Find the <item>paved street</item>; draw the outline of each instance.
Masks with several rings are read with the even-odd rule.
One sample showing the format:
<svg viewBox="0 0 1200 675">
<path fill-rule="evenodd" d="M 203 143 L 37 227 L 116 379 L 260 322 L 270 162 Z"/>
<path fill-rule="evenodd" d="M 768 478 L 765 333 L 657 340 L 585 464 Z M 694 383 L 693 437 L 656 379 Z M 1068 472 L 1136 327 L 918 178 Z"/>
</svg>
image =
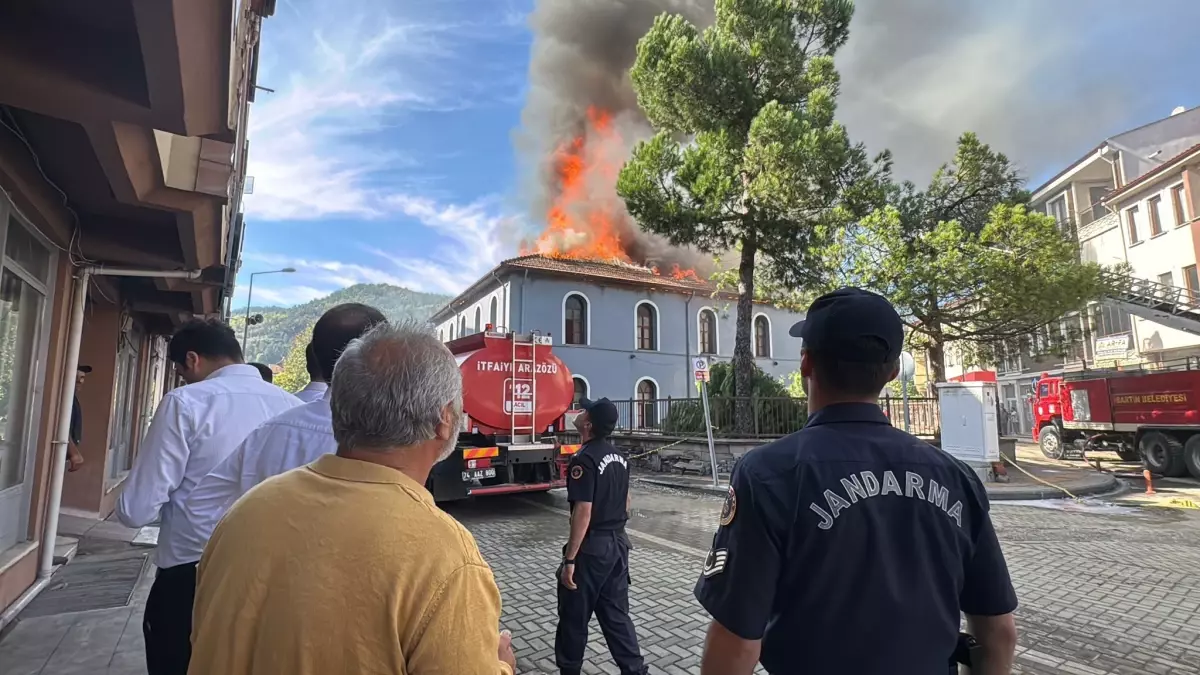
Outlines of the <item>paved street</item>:
<svg viewBox="0 0 1200 675">
<path fill-rule="evenodd" d="M 1021 642 L 1017 673 L 1071 673 L 1079 675 L 1200 672 L 1200 576 L 1200 511 L 1101 506 L 1064 512 L 1060 506 L 995 505 L 994 514 L 1022 603 L 1019 615 Z M 720 509 L 720 498 L 641 486 L 635 492 L 634 546 L 631 564 L 634 586 L 631 605 L 652 673 L 695 673 L 707 618 L 690 594 Z M 453 508 L 453 513 L 470 528 L 493 566 L 505 600 L 504 625 L 514 632 L 522 672 L 553 672 L 552 636 L 554 624 L 553 571 L 565 533 L 565 506 L 561 494 L 478 502 Z M 593 624 L 590 673 L 617 673 Z"/>
<path fill-rule="evenodd" d="M 1103 503 L 1039 502 L 1035 505 L 996 504 L 993 510 L 1021 599 L 1019 673 L 1092 675 L 1148 673 L 1179 674 L 1200 672 L 1200 510 L 1125 506 Z M 696 673 L 707 617 L 691 597 L 691 589 L 710 541 L 721 504 L 719 497 L 637 484 L 634 499 L 631 609 L 653 674 Z M 513 631 L 521 673 L 553 673 L 554 573 L 566 531 L 565 496 L 556 493 L 527 497 L 495 498 L 451 506 L 450 512 L 470 528 L 493 567 L 504 598 L 503 626 Z M 145 576 L 134 592 L 132 607 L 24 619 L 0 641 L 0 673 L 27 675 L 74 673 L 133 675 L 144 673 L 139 622 L 149 579 Z M 617 673 L 594 623 L 586 673 Z M 146 549 L 125 549 L 130 533 L 122 531 L 120 542 L 90 543 L 92 560 L 138 556 Z"/>
</svg>

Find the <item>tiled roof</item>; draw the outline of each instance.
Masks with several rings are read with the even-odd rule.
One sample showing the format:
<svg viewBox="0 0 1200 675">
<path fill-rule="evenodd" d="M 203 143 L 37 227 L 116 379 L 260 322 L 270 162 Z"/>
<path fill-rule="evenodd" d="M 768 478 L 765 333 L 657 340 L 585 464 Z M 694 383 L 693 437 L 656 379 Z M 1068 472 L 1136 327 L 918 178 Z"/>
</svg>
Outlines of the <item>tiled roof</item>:
<svg viewBox="0 0 1200 675">
<path fill-rule="evenodd" d="M 1170 169 L 1178 166 L 1181 161 L 1186 159 L 1190 156 L 1200 152 L 1200 144 L 1192 146 L 1147 172 L 1136 178 L 1120 188 L 1109 193 L 1104 198 L 1104 203 L 1108 203 L 1116 197 L 1127 193 L 1133 189 Z"/>
<path fill-rule="evenodd" d="M 656 274 L 650 269 L 626 263 L 552 257 L 534 254 L 504 260 L 467 289 L 436 312 L 432 317 L 435 321 L 456 306 L 460 306 L 462 300 L 493 279 L 492 275 L 504 270 L 525 270 L 574 278 L 580 277 L 599 282 L 606 281 L 640 286 L 674 292 L 712 294 L 717 292 L 716 286 L 709 281 L 672 278 L 671 273 Z M 721 291 L 721 296 L 736 297 L 733 293 Z"/>
<path fill-rule="evenodd" d="M 657 273 L 647 268 L 618 262 L 551 257 L 540 255 L 527 255 L 503 261 L 499 267 L 535 270 L 573 276 L 582 276 L 599 280 L 608 280 L 682 291 L 700 291 L 710 293 L 717 289 L 715 285 L 707 281 L 694 279 L 679 279 L 672 277 L 669 271 Z"/>
</svg>

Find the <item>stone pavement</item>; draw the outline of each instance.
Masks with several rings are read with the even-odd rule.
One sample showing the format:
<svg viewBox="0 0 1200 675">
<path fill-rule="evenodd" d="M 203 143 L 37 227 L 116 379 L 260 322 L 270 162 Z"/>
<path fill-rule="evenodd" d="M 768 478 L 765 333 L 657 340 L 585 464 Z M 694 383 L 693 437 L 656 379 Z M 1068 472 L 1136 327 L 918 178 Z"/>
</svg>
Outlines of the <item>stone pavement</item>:
<svg viewBox="0 0 1200 675">
<path fill-rule="evenodd" d="M 1098 501 L 1044 500 L 1027 505 L 999 502 L 991 509 L 1022 604 L 1017 614 L 1020 638 L 1016 672 L 1022 675 L 1182 675 L 1200 672 L 1200 534 L 1200 512 L 1177 509 L 1134 508 Z M 696 673 L 708 618 L 690 594 L 716 526 L 722 496 L 639 485 L 635 486 L 630 530 L 635 548 L 631 555 L 631 609 L 651 674 Z M 553 639 L 556 620 L 553 576 L 567 532 L 565 496 L 559 491 L 544 495 L 489 498 L 449 506 L 447 510 L 471 530 L 494 572 L 505 602 L 501 626 L 513 632 L 520 673 L 554 673 Z M 153 567 L 148 567 L 129 607 L 26 619 L 0 640 L 0 672 L 4 675 L 64 674 L 139 675 L 145 672 L 139 620 Z M 145 553 L 125 542 L 83 537 L 79 559 Z M 584 673 L 617 673 L 594 621 Z"/>
<path fill-rule="evenodd" d="M 1040 508 L 1000 503 L 992 509 L 1021 601 L 1017 619 L 1021 635 L 1016 672 L 1025 675 L 1073 674 L 1078 675 L 1190 674 L 1200 672 L 1200 579 L 1193 573 L 1200 565 L 1200 516 L 1182 511 L 1139 509 L 1060 500 L 1038 502 Z M 695 673 L 708 618 L 690 594 L 715 527 L 722 500 L 713 495 L 640 487 L 634 493 L 631 607 L 652 673 Z M 554 622 L 553 573 L 566 532 L 565 504 L 562 495 L 553 495 L 460 505 L 451 510 L 473 532 L 495 572 L 505 602 L 504 626 L 513 631 L 522 673 L 554 673 L 552 647 Z M 586 673 L 616 673 L 594 623 Z"/>
<path fill-rule="evenodd" d="M 63 588 L 66 572 L 87 563 L 112 562 L 142 558 L 150 549 L 131 545 L 138 531 L 110 521 L 99 521 L 63 515 L 59 531 L 79 538 L 78 549 L 73 562 L 56 573 L 55 580 L 0 637 L 0 674 L 10 675 L 144 675 L 146 671 L 141 620 L 145 602 L 153 576 L 154 565 L 148 563 L 135 585 L 128 605 L 109 609 L 51 614 L 29 617 L 57 589 Z"/>
</svg>

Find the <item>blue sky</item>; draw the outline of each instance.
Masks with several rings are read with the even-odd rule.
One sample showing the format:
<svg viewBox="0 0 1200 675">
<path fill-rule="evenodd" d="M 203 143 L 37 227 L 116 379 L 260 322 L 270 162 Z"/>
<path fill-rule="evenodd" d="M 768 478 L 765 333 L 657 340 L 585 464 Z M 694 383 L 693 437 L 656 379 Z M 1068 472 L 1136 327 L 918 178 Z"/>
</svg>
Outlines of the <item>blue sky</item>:
<svg viewBox="0 0 1200 675">
<path fill-rule="evenodd" d="M 244 286 L 248 273 L 294 266 L 298 273 L 256 278 L 254 304 L 293 304 L 321 296 L 355 282 L 385 282 L 428 291 L 454 293 L 508 253 L 497 241 L 497 231 L 513 223 L 514 162 L 509 138 L 519 119 L 530 40 L 524 21 L 529 5 L 501 0 L 440 0 L 428 3 L 355 0 L 339 3 L 281 0 L 275 15 L 264 24 L 259 84 L 276 92 L 259 92 L 251 113 L 249 173 L 254 179 L 254 193 L 246 197 L 248 231 L 236 305 L 245 303 Z"/>
<path fill-rule="evenodd" d="M 526 21 L 536 0 L 340 0 L 279 0 L 275 16 L 264 22 L 259 84 L 276 92 L 259 92 L 251 113 L 249 170 L 255 191 L 246 197 L 248 231 L 235 306 L 244 306 L 248 273 L 290 266 L 299 271 L 256 278 L 253 301 L 256 305 L 301 303 L 355 283 L 390 283 L 424 291 L 456 293 L 516 250 L 517 233 L 537 228 L 522 208 L 518 159 L 512 143 L 525 97 L 532 35 Z M 838 114 L 871 149 L 893 148 L 901 176 L 919 181 L 950 154 L 957 133 L 971 128 L 1018 160 L 1035 184 L 1111 134 L 1165 116 L 1175 105 L 1200 105 L 1198 76 L 1200 4 L 1192 0 L 1156 0 L 1152 9 L 1133 9 L 1122 0 L 1012 0 L 1001 8 L 983 0 L 905 0 L 906 15 L 890 0 L 860 0 L 850 42 L 838 62 L 845 81 Z"/>
</svg>

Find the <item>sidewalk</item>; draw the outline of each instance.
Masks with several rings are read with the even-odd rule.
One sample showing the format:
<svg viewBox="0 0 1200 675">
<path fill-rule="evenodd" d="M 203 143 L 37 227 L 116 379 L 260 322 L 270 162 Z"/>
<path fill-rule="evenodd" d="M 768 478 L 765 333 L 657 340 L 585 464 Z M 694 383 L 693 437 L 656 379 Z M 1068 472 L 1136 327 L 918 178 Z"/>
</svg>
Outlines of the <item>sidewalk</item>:
<svg viewBox="0 0 1200 675">
<path fill-rule="evenodd" d="M 62 516 L 59 531 L 79 538 L 79 547 L 74 560 L 57 571 L 50 586 L 38 596 L 0 636 L 0 672 L 4 675 L 144 675 L 146 670 L 141 619 L 153 576 L 152 549 L 132 543 L 140 531 L 113 522 Z"/>
<path fill-rule="evenodd" d="M 994 501 L 1055 499 L 1068 497 L 1064 490 L 1077 497 L 1109 493 L 1119 489 L 1122 483 L 1111 473 L 1101 473 L 1080 463 L 1074 466 L 1045 459 L 1033 444 L 1018 444 L 1017 467 L 1007 466 L 1009 479 L 1008 483 L 987 483 L 986 488 L 990 499 Z M 724 496 L 728 489 L 728 475 L 720 474 L 718 486 L 713 486 L 712 476 L 685 475 L 643 472 L 634 474 L 635 479 L 647 484 Z"/>
</svg>

